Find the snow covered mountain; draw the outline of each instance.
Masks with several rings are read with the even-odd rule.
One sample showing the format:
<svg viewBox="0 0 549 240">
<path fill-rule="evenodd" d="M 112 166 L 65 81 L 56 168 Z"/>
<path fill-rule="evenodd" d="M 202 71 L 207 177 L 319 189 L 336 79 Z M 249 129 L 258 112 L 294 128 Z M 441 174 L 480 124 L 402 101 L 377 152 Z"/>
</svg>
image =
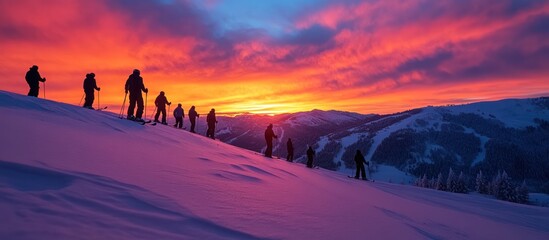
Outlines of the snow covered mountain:
<svg viewBox="0 0 549 240">
<path fill-rule="evenodd" d="M 292 138 L 296 153 L 304 153 L 309 145 L 314 145 L 317 141 L 318 137 L 341 131 L 360 124 L 372 118 L 375 115 L 363 115 L 355 113 L 336 111 L 330 111 L 312 110 L 314 111 L 279 115 L 274 116 L 246 115 L 231 117 L 220 117 L 217 136 L 224 142 L 247 149 L 259 152 L 264 152 L 265 148 L 264 131 L 271 122 L 274 126 L 273 129 L 279 138 L 275 140 L 273 152 L 275 156 L 281 156 L 286 157 L 286 142 L 288 138 Z M 328 164 L 323 164 L 322 167 L 329 168 Z M 301 155 L 296 155 L 296 158 L 301 157 Z"/>
<path fill-rule="evenodd" d="M 382 182 L 366 182 L 347 178 L 344 174 L 322 169 L 309 169 L 300 164 L 262 157 L 257 153 L 166 126 L 142 126 L 126 120 L 118 119 L 115 114 L 90 110 L 75 106 L 0 91 L 0 169 L 0 239 L 427 239 L 545 239 L 549 237 L 549 208 L 508 203 L 476 195 L 457 194 Z"/>
<path fill-rule="evenodd" d="M 549 112 L 549 97 L 535 99 L 511 99 L 493 102 L 483 102 L 457 106 L 427 107 L 389 115 L 361 115 L 336 111 L 324 112 L 317 110 L 309 112 L 270 117 L 254 117 L 227 119 L 219 137 L 224 141 L 253 151 L 263 151 L 264 145 L 262 134 L 268 122 L 275 123 L 275 130 L 282 138 L 274 154 L 286 157 L 285 141 L 290 136 L 298 147 L 296 151 L 297 156 L 304 156 L 307 143 L 313 145 L 317 153 L 318 164 L 324 168 L 347 172 L 354 168 L 353 156 L 358 148 L 367 154 L 367 158 L 378 164 L 374 177 L 392 181 L 410 183 L 417 176 L 435 176 L 440 172 L 446 173 L 451 168 L 463 172 L 471 177 L 481 170 L 488 175 L 493 175 L 499 170 L 505 170 L 516 181 L 527 180 L 529 186 L 535 190 L 549 193 Z"/>
</svg>

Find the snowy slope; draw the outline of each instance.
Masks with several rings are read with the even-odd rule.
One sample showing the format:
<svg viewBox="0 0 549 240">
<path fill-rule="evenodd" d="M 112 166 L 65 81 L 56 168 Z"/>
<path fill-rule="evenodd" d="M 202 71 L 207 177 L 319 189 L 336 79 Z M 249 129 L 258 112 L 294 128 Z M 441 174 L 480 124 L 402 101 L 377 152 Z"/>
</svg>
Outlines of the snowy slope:
<svg viewBox="0 0 549 240">
<path fill-rule="evenodd" d="M 473 113 L 478 114 L 486 118 L 496 119 L 502 122 L 506 127 L 517 128 L 523 128 L 536 125 L 534 121 L 535 118 L 544 119 L 549 119 L 549 108 L 540 106 L 536 104 L 536 99 L 505 99 L 505 100 L 486 102 L 473 103 L 469 104 L 447 107 L 443 107 L 454 114 L 463 113 Z"/>
<path fill-rule="evenodd" d="M 0 91 L 0 131 L 0 214 L 3 220 L 0 226 L 0 239 L 520 239 L 549 239 L 549 209 L 503 202 L 479 196 L 455 194 L 387 183 L 358 181 L 337 173 L 320 169 L 310 170 L 301 165 L 261 157 L 256 153 L 165 126 L 143 126 L 118 118 L 112 114 Z"/>
<path fill-rule="evenodd" d="M 320 126 L 324 124 L 343 124 L 363 119 L 368 115 L 363 115 L 355 113 L 337 111 L 333 110 L 329 111 L 315 110 L 307 112 L 301 112 L 289 115 L 292 116 L 282 123 L 288 124 L 291 126 Z"/>
</svg>

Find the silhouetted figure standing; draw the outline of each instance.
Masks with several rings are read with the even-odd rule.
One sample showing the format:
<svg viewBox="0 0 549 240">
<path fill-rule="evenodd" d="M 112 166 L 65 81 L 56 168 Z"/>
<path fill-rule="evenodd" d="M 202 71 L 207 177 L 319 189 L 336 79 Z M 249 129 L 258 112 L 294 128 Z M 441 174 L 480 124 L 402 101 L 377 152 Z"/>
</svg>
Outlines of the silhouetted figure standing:
<svg viewBox="0 0 549 240">
<path fill-rule="evenodd" d="M 39 82 L 45 82 L 47 78 L 42 78 L 39 73 L 38 70 L 38 66 L 34 65 L 33 65 L 26 74 L 25 77 L 26 81 L 28 84 L 30 88 L 29 93 L 28 91 L 28 96 L 38 97 L 39 91 Z"/>
<path fill-rule="evenodd" d="M 157 97 L 155 101 L 156 109 L 157 107 L 157 112 L 155 116 L 154 122 L 159 122 L 158 118 L 159 118 L 160 113 L 162 113 L 162 124 L 166 125 L 167 124 L 166 117 L 166 104 L 171 106 L 171 102 L 168 102 L 164 92 L 162 90 L 160 93 Z"/>
<path fill-rule="evenodd" d="M 357 151 L 354 158 L 356 165 L 356 170 L 355 179 L 358 179 L 360 174 L 363 180 L 367 180 L 365 170 L 364 164 L 365 162 L 368 166 L 368 162 L 366 162 L 364 157 L 360 150 L 357 150 Z"/>
<path fill-rule="evenodd" d="M 215 114 L 215 109 L 212 108 L 210 112 L 208 113 L 207 118 L 207 123 L 208 127 L 206 135 L 208 137 L 215 139 L 215 130 L 217 122 Z"/>
<path fill-rule="evenodd" d="M 287 161 L 292 162 L 293 162 L 294 155 L 294 151 L 293 144 L 291 138 L 289 138 L 287 142 L 287 150 L 288 154 L 287 157 Z"/>
<path fill-rule="evenodd" d="M 179 128 L 181 129 L 183 126 L 184 110 L 182 108 L 182 104 L 178 104 L 178 107 L 174 109 L 173 114 L 176 121 L 174 127 Z"/>
<path fill-rule="evenodd" d="M 312 168 L 313 166 L 313 158 L 315 154 L 315 152 L 312 148 L 310 145 L 307 151 L 307 162 L 306 164 L 308 168 Z"/>
<path fill-rule="evenodd" d="M 195 133 L 195 129 L 196 119 L 197 117 L 198 119 L 199 115 L 196 111 L 195 108 L 195 106 L 192 106 L 189 110 L 188 115 L 191 125 L 190 132 Z"/>
<path fill-rule="evenodd" d="M 134 69 L 133 73 L 129 77 L 125 85 L 125 90 L 127 94 L 129 91 L 129 105 L 127 114 L 127 118 L 131 120 L 143 121 L 142 116 L 144 108 L 144 103 L 141 91 L 142 92 L 148 93 L 148 89 L 144 87 L 143 79 L 140 75 L 140 71 L 138 69 Z M 134 110 L 137 103 L 137 109 L 135 117 L 134 114 Z"/>
<path fill-rule="evenodd" d="M 91 109 L 93 109 L 92 104 L 93 106 L 94 98 L 94 90 L 100 91 L 100 90 L 99 86 L 98 88 L 96 83 L 95 74 L 93 73 L 88 73 L 90 74 L 86 74 L 86 77 L 83 83 L 83 87 L 85 94 L 85 101 L 83 107 Z"/>
<path fill-rule="evenodd" d="M 273 158 L 272 157 L 272 152 L 273 148 L 272 144 L 273 142 L 273 138 L 277 138 L 277 135 L 275 135 L 273 129 L 272 130 L 273 126 L 272 124 L 269 124 L 264 134 L 267 146 L 265 153 L 265 157 Z"/>
</svg>

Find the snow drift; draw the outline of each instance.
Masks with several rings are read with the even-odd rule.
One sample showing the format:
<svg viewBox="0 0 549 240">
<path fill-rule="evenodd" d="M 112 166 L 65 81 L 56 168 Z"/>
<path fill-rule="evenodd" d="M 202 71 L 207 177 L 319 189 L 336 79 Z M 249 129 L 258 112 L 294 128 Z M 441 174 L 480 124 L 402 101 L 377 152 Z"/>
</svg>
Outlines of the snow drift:
<svg viewBox="0 0 549 240">
<path fill-rule="evenodd" d="M 473 195 L 463 195 L 380 182 L 368 182 L 350 179 L 340 173 L 319 169 L 308 169 L 300 164 L 265 158 L 256 153 L 166 126 L 142 126 L 126 120 L 118 119 L 115 114 L 90 110 L 70 105 L 0 91 L 0 126 L 2 134 L 0 138 L 0 214 L 3 220 L 0 226 L 0 239 L 462 239 L 549 239 L 549 209 L 510 203 Z"/>
</svg>

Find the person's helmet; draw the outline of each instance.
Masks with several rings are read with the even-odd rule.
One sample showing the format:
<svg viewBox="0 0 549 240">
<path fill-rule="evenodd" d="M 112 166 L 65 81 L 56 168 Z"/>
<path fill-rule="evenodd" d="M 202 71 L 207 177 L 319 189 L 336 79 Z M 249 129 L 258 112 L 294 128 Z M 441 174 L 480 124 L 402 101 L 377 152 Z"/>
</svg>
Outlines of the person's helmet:
<svg viewBox="0 0 549 240">
<path fill-rule="evenodd" d="M 33 65 L 31 68 L 31 69 L 36 70 L 38 70 L 38 66 L 37 65 Z"/>
<path fill-rule="evenodd" d="M 213 108 L 210 110 L 213 112 L 215 112 L 215 109 Z"/>
<path fill-rule="evenodd" d="M 267 126 L 270 128 L 272 128 L 273 127 L 272 123 Z"/>
<path fill-rule="evenodd" d="M 133 72 L 133 74 L 135 74 L 139 75 L 140 74 L 140 70 L 136 69 L 134 69 Z"/>
<path fill-rule="evenodd" d="M 92 73 L 89 73 L 90 77 L 95 77 L 95 75 L 92 71 Z"/>
<path fill-rule="evenodd" d="M 178 106 L 179 107 L 181 107 L 183 105 L 179 103 Z"/>
<path fill-rule="evenodd" d="M 165 93 L 166 92 L 162 91 L 161 90 L 160 95 L 165 95 Z"/>
</svg>

